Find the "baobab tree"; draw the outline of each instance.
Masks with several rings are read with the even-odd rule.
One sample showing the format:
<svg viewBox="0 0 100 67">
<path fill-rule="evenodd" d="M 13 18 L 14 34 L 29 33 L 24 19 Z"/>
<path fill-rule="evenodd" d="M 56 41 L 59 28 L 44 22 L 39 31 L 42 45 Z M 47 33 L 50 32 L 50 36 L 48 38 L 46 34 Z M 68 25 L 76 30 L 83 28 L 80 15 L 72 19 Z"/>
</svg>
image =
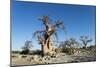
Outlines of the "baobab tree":
<svg viewBox="0 0 100 67">
<path fill-rule="evenodd" d="M 88 44 L 88 43 L 92 41 L 92 39 L 89 39 L 88 36 L 81 36 L 80 39 L 81 40 L 83 44 L 83 48 L 86 49 L 86 48 Z"/>
<path fill-rule="evenodd" d="M 54 52 L 53 43 L 53 38 L 52 40 L 53 35 L 55 35 L 57 39 L 57 29 L 59 28 L 63 30 L 64 30 L 64 26 L 62 21 L 58 20 L 53 24 L 50 23 L 49 18 L 48 16 L 43 16 L 43 17 L 39 19 L 41 22 L 42 20 L 42 22 L 45 27 L 45 29 L 41 30 L 39 30 L 33 33 L 36 38 L 37 38 L 38 42 L 41 46 L 41 51 L 42 49 L 43 55 L 44 55 L 48 53 Z"/>
</svg>

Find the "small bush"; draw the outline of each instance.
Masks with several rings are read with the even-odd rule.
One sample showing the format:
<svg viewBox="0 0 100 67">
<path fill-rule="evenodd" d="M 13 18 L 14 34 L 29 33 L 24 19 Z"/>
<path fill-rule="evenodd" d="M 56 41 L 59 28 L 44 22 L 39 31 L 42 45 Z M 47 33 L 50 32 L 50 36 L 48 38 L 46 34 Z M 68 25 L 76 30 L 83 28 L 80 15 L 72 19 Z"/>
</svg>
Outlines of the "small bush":
<svg viewBox="0 0 100 67">
<path fill-rule="evenodd" d="M 33 54 L 42 55 L 42 51 L 40 50 L 36 50 L 36 52 L 35 50 Z"/>
<path fill-rule="evenodd" d="M 68 48 L 67 50 L 68 54 L 72 55 L 73 53 L 74 55 L 74 48 Z"/>
<path fill-rule="evenodd" d="M 26 54 L 24 55 L 29 54 L 29 49 L 24 49 L 26 50 L 23 50 L 19 53 L 22 54 Z"/>
<path fill-rule="evenodd" d="M 24 58 L 28 57 L 25 55 L 20 56 L 23 58 Z"/>
<path fill-rule="evenodd" d="M 61 53 L 62 51 L 62 49 L 60 48 L 56 48 L 55 51 L 57 53 Z"/>
<path fill-rule="evenodd" d="M 68 54 L 72 55 L 73 53 L 74 55 L 74 48 L 66 48 L 62 49 L 62 52 Z"/>
<path fill-rule="evenodd" d="M 19 54 L 21 52 L 19 51 L 12 51 L 13 54 Z"/>
</svg>

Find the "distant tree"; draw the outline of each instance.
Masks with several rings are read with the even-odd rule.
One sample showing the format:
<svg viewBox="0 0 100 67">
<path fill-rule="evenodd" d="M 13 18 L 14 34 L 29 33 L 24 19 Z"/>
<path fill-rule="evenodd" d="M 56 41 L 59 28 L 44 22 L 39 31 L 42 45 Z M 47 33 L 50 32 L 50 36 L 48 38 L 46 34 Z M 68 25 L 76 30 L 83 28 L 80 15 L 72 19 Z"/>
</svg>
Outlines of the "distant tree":
<svg viewBox="0 0 100 67">
<path fill-rule="evenodd" d="M 29 40 L 25 41 L 25 43 L 23 47 L 21 48 L 24 49 L 31 49 L 33 47 L 32 42 L 33 41 L 27 41 Z"/>
<path fill-rule="evenodd" d="M 83 48 L 86 49 L 86 48 L 88 44 L 88 43 L 92 41 L 93 40 L 88 38 L 90 37 L 86 36 L 81 36 L 80 39 L 81 40 L 83 44 Z"/>
<path fill-rule="evenodd" d="M 77 47 L 79 46 L 79 44 L 76 40 L 75 38 L 71 38 L 67 40 L 61 43 L 62 44 L 58 47 L 63 47 L 63 48 L 67 47 L 71 48 L 74 47 L 72 48 Z"/>
<path fill-rule="evenodd" d="M 12 53 L 17 54 L 21 53 L 19 52 L 21 51 L 12 51 Z"/>
<path fill-rule="evenodd" d="M 73 48 L 76 43 L 77 45 L 77 42 L 75 38 L 70 38 L 70 39 L 66 41 L 66 45 L 67 45 L 71 48 L 72 46 Z"/>
<path fill-rule="evenodd" d="M 32 42 L 33 41 L 26 41 L 23 47 L 22 48 L 21 54 L 29 54 L 31 48 L 33 47 Z"/>
<path fill-rule="evenodd" d="M 62 43 L 61 44 L 59 47 L 62 47 L 62 51 L 64 52 L 68 52 L 70 54 L 74 54 L 74 48 L 79 47 L 79 43 L 77 42 L 75 38 L 71 38 Z"/>
</svg>

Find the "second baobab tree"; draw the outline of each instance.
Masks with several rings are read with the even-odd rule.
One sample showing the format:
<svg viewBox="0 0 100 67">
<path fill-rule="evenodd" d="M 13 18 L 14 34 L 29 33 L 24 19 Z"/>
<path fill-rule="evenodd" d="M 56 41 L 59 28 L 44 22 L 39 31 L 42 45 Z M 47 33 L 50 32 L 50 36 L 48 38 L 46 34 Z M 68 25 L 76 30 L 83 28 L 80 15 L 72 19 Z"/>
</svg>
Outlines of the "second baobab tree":
<svg viewBox="0 0 100 67">
<path fill-rule="evenodd" d="M 37 30 L 37 31 L 33 33 L 35 37 L 38 41 L 38 42 L 41 46 L 41 49 L 43 53 L 43 55 L 46 55 L 48 53 L 53 53 L 54 51 L 53 44 L 54 46 L 53 42 L 53 39 L 52 38 L 54 34 L 56 38 L 58 38 L 57 35 L 57 29 L 59 28 L 63 30 L 64 30 L 64 26 L 62 21 L 59 20 L 55 21 L 52 25 L 51 22 L 48 20 L 51 19 L 47 16 L 44 16 L 38 20 L 42 21 L 43 24 L 45 28 L 42 30 Z"/>
</svg>

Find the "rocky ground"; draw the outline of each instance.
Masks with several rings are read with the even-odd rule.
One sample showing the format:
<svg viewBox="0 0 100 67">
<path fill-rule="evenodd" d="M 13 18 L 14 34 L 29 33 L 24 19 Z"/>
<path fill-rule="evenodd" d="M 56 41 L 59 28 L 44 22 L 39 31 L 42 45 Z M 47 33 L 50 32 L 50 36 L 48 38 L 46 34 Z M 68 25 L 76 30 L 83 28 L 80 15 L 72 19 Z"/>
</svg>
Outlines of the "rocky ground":
<svg viewBox="0 0 100 67">
<path fill-rule="evenodd" d="M 96 56 L 94 55 L 89 55 L 83 54 L 85 55 L 81 54 L 78 54 L 70 55 L 63 53 L 58 53 L 60 54 L 55 54 L 57 55 L 53 57 L 47 56 L 42 57 L 39 55 L 23 55 L 15 54 L 17 55 L 13 54 L 12 57 L 12 66 L 21 65 L 29 65 L 42 64 L 49 64 L 62 63 L 68 63 L 81 62 L 86 62 L 95 61 L 96 60 Z"/>
</svg>

